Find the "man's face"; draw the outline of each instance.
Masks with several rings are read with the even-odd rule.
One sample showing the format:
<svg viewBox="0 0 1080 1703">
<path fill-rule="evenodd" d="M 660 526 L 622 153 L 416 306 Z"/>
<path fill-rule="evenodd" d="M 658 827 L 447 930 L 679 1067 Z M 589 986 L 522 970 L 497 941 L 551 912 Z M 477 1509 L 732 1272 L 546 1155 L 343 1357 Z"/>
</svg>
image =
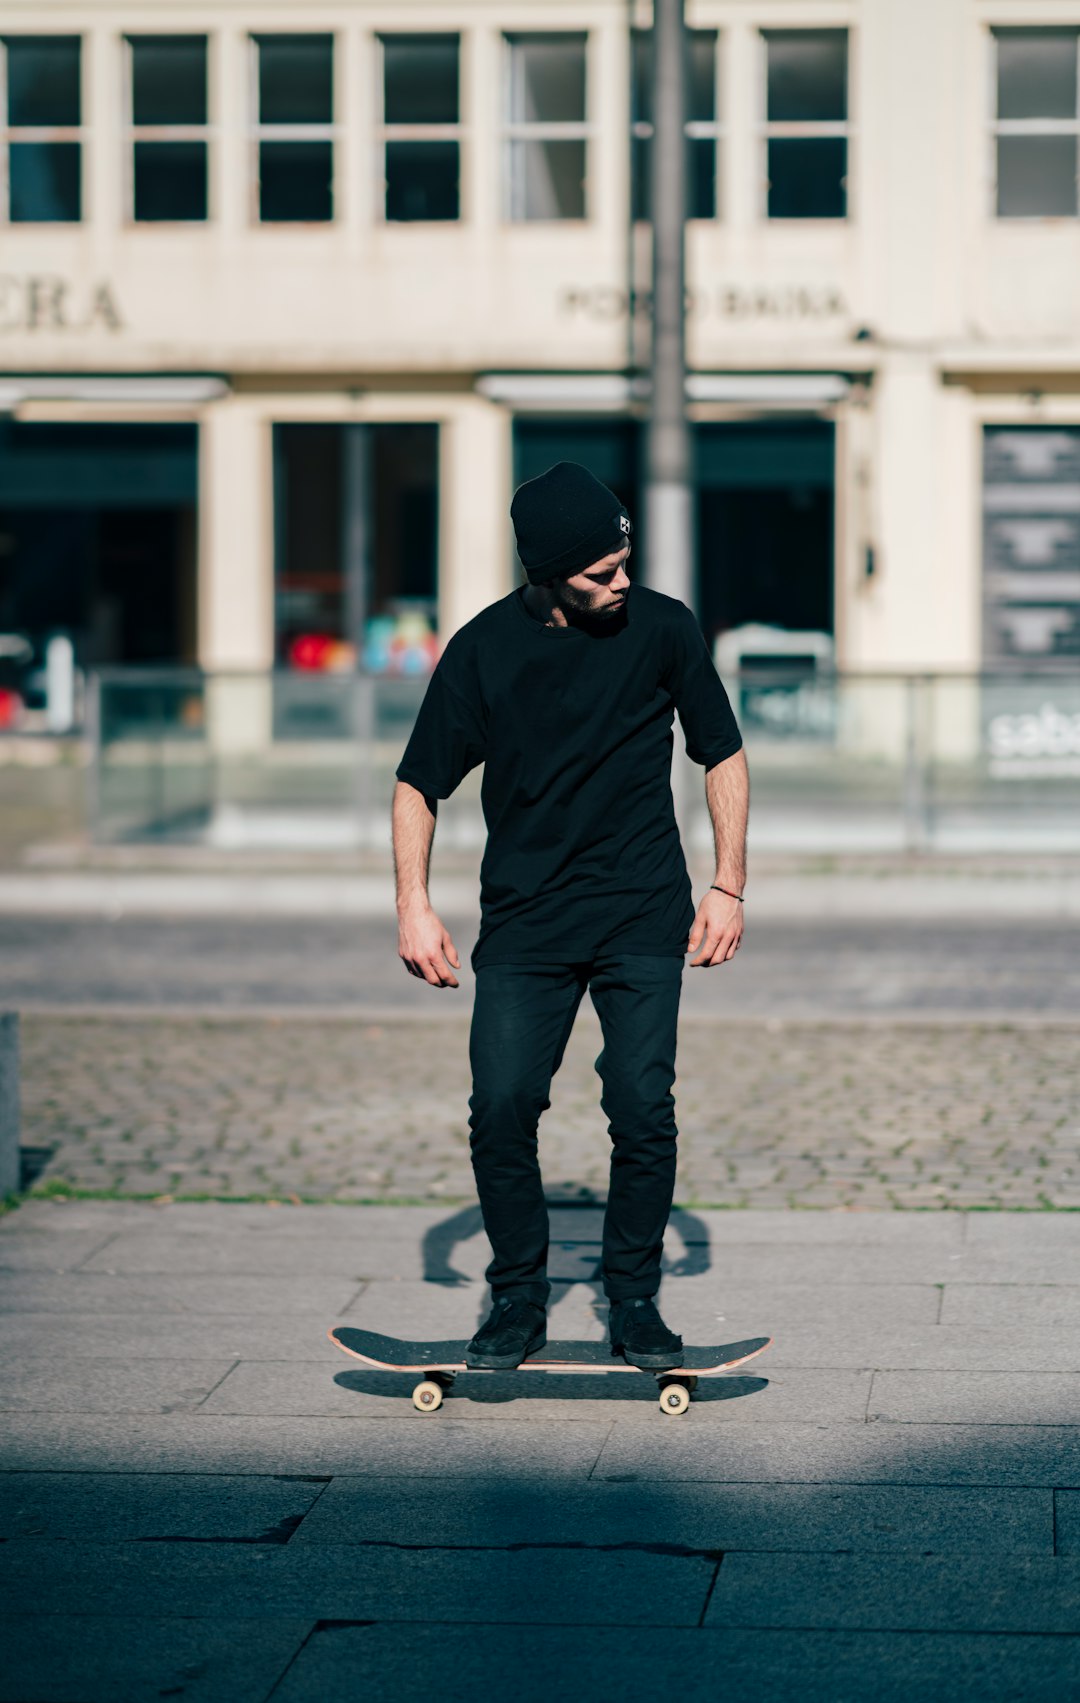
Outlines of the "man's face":
<svg viewBox="0 0 1080 1703">
<path fill-rule="evenodd" d="M 630 581 L 626 568 L 631 548 L 629 543 L 574 575 L 552 581 L 553 602 L 568 616 L 575 615 L 598 621 L 614 618 L 624 608 Z"/>
</svg>

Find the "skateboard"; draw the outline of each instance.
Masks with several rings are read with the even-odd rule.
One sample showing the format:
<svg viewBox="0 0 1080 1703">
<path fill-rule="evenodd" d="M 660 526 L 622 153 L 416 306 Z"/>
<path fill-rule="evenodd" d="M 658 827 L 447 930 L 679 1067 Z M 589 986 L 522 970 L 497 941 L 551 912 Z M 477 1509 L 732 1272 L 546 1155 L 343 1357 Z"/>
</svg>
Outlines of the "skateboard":
<svg viewBox="0 0 1080 1703">
<path fill-rule="evenodd" d="M 422 1413 L 432 1413 L 441 1406 L 444 1394 L 458 1375 L 499 1376 L 486 1369 L 468 1367 L 465 1361 L 466 1339 L 443 1341 L 406 1341 L 372 1331 L 340 1325 L 329 1330 L 329 1339 L 353 1358 L 383 1371 L 422 1374 L 412 1393 L 413 1406 Z M 658 1381 L 660 1408 L 667 1415 L 686 1413 L 699 1376 L 707 1376 L 734 1368 L 757 1356 L 772 1344 L 769 1336 L 724 1345 L 686 1347 L 679 1366 L 647 1373 Z M 643 1371 L 612 1353 L 609 1342 L 555 1341 L 524 1360 L 514 1371 L 582 1374 Z"/>
</svg>

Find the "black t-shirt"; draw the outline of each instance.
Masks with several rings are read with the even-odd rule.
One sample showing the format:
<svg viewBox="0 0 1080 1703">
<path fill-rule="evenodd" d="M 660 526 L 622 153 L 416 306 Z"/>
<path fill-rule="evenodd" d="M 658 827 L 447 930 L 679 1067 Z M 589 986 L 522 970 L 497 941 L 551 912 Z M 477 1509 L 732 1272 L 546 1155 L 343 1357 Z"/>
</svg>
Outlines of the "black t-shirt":
<svg viewBox="0 0 1080 1703">
<path fill-rule="evenodd" d="M 546 625 L 528 611 L 520 588 L 480 612 L 450 639 L 432 676 L 396 777 L 431 797 L 447 799 L 472 767 L 485 763 L 481 794 L 488 839 L 481 869 L 481 930 L 472 958 L 473 967 L 516 960 L 581 962 L 603 951 L 683 956 L 695 910 L 670 787 L 674 714 L 678 712 L 691 759 L 709 768 L 739 751 L 743 739 L 696 619 L 681 602 L 634 582 L 621 613 L 600 627 Z"/>
</svg>

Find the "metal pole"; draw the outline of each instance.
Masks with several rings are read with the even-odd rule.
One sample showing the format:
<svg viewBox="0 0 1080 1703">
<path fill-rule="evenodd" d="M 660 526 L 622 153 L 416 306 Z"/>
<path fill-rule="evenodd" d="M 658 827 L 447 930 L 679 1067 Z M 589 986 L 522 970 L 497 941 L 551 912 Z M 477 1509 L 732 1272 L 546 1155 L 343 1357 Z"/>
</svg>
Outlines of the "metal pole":
<svg viewBox="0 0 1080 1703">
<path fill-rule="evenodd" d="M 685 405 L 685 280 L 686 154 L 684 125 L 686 106 L 686 43 L 683 0 L 654 0 L 653 57 L 653 136 L 650 179 L 653 249 L 651 408 L 647 436 L 647 480 L 645 498 L 645 568 L 649 584 L 689 605 L 693 598 L 693 525 L 691 483 L 691 444 Z"/>
</svg>

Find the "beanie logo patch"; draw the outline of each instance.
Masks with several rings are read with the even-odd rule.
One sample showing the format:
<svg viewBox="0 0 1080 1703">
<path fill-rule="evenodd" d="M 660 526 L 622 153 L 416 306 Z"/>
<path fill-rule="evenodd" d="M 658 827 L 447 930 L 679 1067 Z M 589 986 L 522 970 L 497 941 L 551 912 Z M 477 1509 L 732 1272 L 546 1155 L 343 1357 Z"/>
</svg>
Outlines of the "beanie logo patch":
<svg viewBox="0 0 1080 1703">
<path fill-rule="evenodd" d="M 631 523 L 628 515 L 624 514 L 620 514 L 619 519 L 620 530 L 625 535 L 629 536 L 631 528 Z"/>
</svg>

